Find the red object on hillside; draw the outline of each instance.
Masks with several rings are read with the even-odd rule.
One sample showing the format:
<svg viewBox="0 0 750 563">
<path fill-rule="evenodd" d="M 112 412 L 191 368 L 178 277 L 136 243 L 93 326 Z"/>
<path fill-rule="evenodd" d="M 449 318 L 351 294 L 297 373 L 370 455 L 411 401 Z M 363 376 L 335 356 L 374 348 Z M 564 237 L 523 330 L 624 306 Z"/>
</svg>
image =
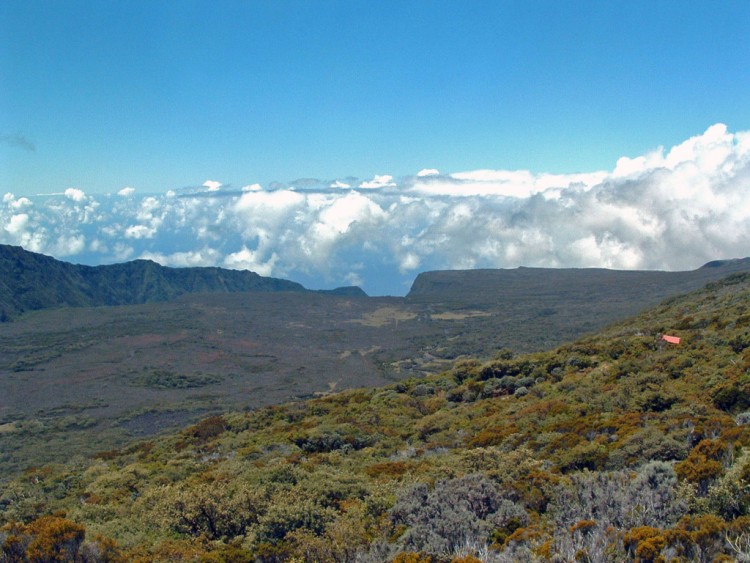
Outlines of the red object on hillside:
<svg viewBox="0 0 750 563">
<path fill-rule="evenodd" d="M 679 337 L 667 335 L 663 335 L 661 340 L 674 344 L 680 344 L 681 340 L 681 338 Z"/>
</svg>

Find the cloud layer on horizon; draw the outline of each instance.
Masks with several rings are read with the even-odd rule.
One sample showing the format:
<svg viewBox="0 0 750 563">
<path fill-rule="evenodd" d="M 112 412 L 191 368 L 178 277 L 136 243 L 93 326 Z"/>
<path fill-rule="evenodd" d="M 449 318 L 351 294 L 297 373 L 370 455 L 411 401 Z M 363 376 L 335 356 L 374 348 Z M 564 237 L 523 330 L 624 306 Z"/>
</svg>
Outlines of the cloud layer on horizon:
<svg viewBox="0 0 750 563">
<path fill-rule="evenodd" d="M 539 267 L 602 267 L 622 269 L 692 269 L 712 259 L 750 256 L 750 132 L 731 133 L 720 123 L 668 150 L 661 148 L 635 158 L 621 157 L 613 170 L 576 174 L 536 174 L 528 171 L 482 170 L 445 174 L 428 167 L 409 177 L 395 178 L 385 173 L 370 178 L 304 179 L 263 188 L 254 183 L 237 190 L 208 179 L 198 188 L 157 195 L 139 195 L 134 187 L 124 187 L 112 195 L 89 195 L 74 186 L 54 196 L 16 197 L 10 189 L 0 200 L 0 241 L 74 262 L 100 264 L 145 257 L 170 266 L 222 266 L 293 279 L 315 287 L 360 283 L 370 294 L 404 293 L 417 272 L 431 269 Z"/>
</svg>

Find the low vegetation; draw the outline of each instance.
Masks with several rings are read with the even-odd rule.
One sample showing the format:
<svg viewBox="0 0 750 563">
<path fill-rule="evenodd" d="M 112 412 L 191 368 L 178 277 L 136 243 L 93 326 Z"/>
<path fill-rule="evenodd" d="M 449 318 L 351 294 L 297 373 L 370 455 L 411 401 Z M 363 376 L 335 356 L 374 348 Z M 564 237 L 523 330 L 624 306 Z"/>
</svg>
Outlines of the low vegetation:
<svg viewBox="0 0 750 563">
<path fill-rule="evenodd" d="M 490 362 L 464 358 L 439 375 L 405 380 L 383 388 L 348 390 L 320 398 L 210 417 L 177 433 L 60 465 L 33 467 L 1 489 L 3 560 L 166 561 L 359 561 L 363 562 L 588 561 L 748 561 L 750 554 L 750 274 L 737 274 L 689 295 L 673 299 L 632 320 L 551 351 L 519 356 L 501 349 Z M 679 346 L 663 341 L 664 333 L 681 337 Z"/>
</svg>

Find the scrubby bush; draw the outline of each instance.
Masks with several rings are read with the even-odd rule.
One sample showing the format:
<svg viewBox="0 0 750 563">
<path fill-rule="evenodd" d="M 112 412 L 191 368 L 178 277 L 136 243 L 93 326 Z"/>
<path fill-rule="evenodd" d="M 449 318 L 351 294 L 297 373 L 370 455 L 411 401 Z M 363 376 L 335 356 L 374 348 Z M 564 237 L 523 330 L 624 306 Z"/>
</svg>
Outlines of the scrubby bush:
<svg viewBox="0 0 750 563">
<path fill-rule="evenodd" d="M 534 377 L 526 376 L 524 377 L 519 377 L 516 383 L 517 387 L 525 387 L 529 388 L 535 385 L 535 381 Z"/>
<path fill-rule="evenodd" d="M 550 511 L 558 528 L 569 528 L 579 521 L 594 520 L 605 527 L 610 526 L 620 529 L 626 529 L 638 526 L 664 526 L 677 521 L 686 511 L 686 506 L 678 500 L 677 489 L 678 479 L 671 464 L 663 462 L 652 462 L 640 468 L 634 477 L 627 471 L 601 472 L 584 472 L 572 474 L 558 486 Z"/>
<path fill-rule="evenodd" d="M 186 448 L 190 443 L 199 445 L 204 444 L 216 438 L 226 431 L 227 427 L 224 418 L 220 416 L 212 416 L 201 421 L 183 431 L 184 438 L 176 443 L 176 448 L 179 450 Z"/>
<path fill-rule="evenodd" d="M 678 400 L 678 399 L 675 395 L 658 390 L 650 391 L 643 394 L 638 401 L 638 405 L 641 411 L 648 412 L 662 412 L 671 408 Z"/>
<path fill-rule="evenodd" d="M 623 440 L 620 447 L 610 453 L 607 465 L 608 469 L 622 469 L 650 461 L 668 461 L 684 459 L 690 449 L 684 438 L 679 439 L 673 435 L 667 434 L 653 426 L 649 426 L 635 432 Z"/>
<path fill-rule="evenodd" d="M 427 484 L 419 484 L 403 492 L 388 514 L 394 524 L 406 527 L 406 531 L 399 540 L 405 549 L 435 555 L 447 555 L 466 545 L 483 545 L 487 543 L 492 530 L 509 526 L 514 518 L 520 524 L 528 523 L 528 516 L 524 509 L 501 496 L 496 485 L 482 474 L 474 474 L 456 479 L 437 482 L 432 490 Z"/>
<path fill-rule="evenodd" d="M 230 487 L 225 483 L 211 483 L 180 487 L 164 487 L 152 493 L 156 504 L 156 512 L 160 516 L 154 523 L 178 533 L 196 537 L 203 536 L 211 540 L 230 539 L 244 534 L 248 528 L 257 523 L 266 503 L 261 494 L 249 488 L 236 485 Z M 149 503 L 151 499 L 144 499 L 144 503 Z"/>
<path fill-rule="evenodd" d="M 576 523 L 566 530 L 558 529 L 554 535 L 553 541 L 549 548 L 550 556 L 554 550 L 554 556 L 544 558 L 547 560 L 551 559 L 555 561 L 575 561 L 589 563 L 620 563 L 624 559 L 620 544 L 620 536 L 613 528 L 602 525 L 592 520 L 585 520 Z"/>
<path fill-rule="evenodd" d="M 301 501 L 290 496 L 285 499 L 280 498 L 268 507 L 267 511 L 260 517 L 255 532 L 257 542 L 275 544 L 283 540 L 292 531 L 304 529 L 318 535 L 322 534 L 327 523 L 333 521 L 336 515 L 335 510 L 323 507 L 309 500 Z"/>
<path fill-rule="evenodd" d="M 669 526 L 675 523 L 685 512 L 687 507 L 678 495 L 678 480 L 672 464 L 661 461 L 653 461 L 641 467 L 632 481 L 628 484 L 626 508 L 629 514 L 629 524 L 634 525 Z"/>
<path fill-rule="evenodd" d="M 341 427 L 328 429 L 324 428 L 318 430 L 307 434 L 297 436 L 292 440 L 299 448 L 308 453 L 323 452 L 330 452 L 338 450 L 359 450 L 372 444 L 375 440 L 374 436 L 365 434 L 364 432 L 350 425 L 346 425 Z"/>
<path fill-rule="evenodd" d="M 79 549 L 85 538 L 85 528 L 61 516 L 49 515 L 37 519 L 25 525 L 21 524 L 10 525 L 5 528 L 5 537 L 2 543 L 2 561 L 12 561 L 54 562 L 79 561 Z"/>
<path fill-rule="evenodd" d="M 487 518 L 493 529 L 490 538 L 495 544 L 502 546 L 510 535 L 514 533 L 516 530 L 529 524 L 529 516 L 526 510 L 518 504 L 508 499 L 500 499 L 496 511 Z"/>
<path fill-rule="evenodd" d="M 750 516 L 750 453 L 744 453 L 735 462 L 722 476 L 709 486 L 704 497 L 692 498 L 695 512 L 709 512 L 719 515 L 726 520 L 732 520 L 737 518 Z"/>
<path fill-rule="evenodd" d="M 745 409 L 750 406 L 750 384 L 744 384 L 730 383 L 715 390 L 711 396 L 716 407 L 726 411 L 735 411 Z"/>
<path fill-rule="evenodd" d="M 605 473 L 584 472 L 571 475 L 558 486 L 550 511 L 554 525 L 554 552 L 564 560 L 599 562 L 617 562 L 625 560 L 655 561 L 668 543 L 661 529 L 674 525 L 687 511 L 687 505 L 679 499 L 678 481 L 671 463 L 653 462 L 642 466 L 635 475 L 624 471 Z"/>
<path fill-rule="evenodd" d="M 434 385 L 421 383 L 415 386 L 411 393 L 414 396 L 419 397 L 431 395 L 435 393 L 435 389 Z"/>
<path fill-rule="evenodd" d="M 482 398 L 495 397 L 502 395 L 507 394 L 507 390 L 502 387 L 500 380 L 492 379 L 485 382 L 483 387 L 482 394 Z"/>
<path fill-rule="evenodd" d="M 728 445 L 722 440 L 703 439 L 692 449 L 685 460 L 676 464 L 675 469 L 679 478 L 697 485 L 700 493 L 704 494 L 712 482 L 723 473 L 724 465 L 728 455 Z"/>
<path fill-rule="evenodd" d="M 481 364 L 478 360 L 472 359 L 460 360 L 452 367 L 451 373 L 455 381 L 459 384 L 468 379 L 473 379 L 478 377 L 481 370 Z"/>
<path fill-rule="evenodd" d="M 499 384 L 502 389 L 508 393 L 512 394 L 518 386 L 518 379 L 514 376 L 505 376 L 498 379 Z"/>
</svg>

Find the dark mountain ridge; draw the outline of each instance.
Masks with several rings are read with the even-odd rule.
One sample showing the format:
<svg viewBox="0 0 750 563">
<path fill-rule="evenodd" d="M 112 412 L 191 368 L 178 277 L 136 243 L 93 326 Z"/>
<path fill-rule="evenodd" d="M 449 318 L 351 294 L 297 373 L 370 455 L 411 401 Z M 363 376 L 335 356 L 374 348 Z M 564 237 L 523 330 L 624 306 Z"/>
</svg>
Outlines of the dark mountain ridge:
<svg viewBox="0 0 750 563">
<path fill-rule="evenodd" d="M 308 290 L 298 283 L 282 279 L 261 276 L 253 272 L 210 267 L 172 268 L 162 266 L 150 260 L 139 260 L 118 264 L 94 267 L 63 262 L 48 256 L 27 251 L 20 247 L 0 244 L 0 321 L 12 320 L 23 312 L 48 308 L 126 305 L 169 301 L 187 293 L 275 292 L 304 292 Z M 360 288 L 341 288 L 329 291 L 334 294 L 365 295 Z"/>
</svg>

